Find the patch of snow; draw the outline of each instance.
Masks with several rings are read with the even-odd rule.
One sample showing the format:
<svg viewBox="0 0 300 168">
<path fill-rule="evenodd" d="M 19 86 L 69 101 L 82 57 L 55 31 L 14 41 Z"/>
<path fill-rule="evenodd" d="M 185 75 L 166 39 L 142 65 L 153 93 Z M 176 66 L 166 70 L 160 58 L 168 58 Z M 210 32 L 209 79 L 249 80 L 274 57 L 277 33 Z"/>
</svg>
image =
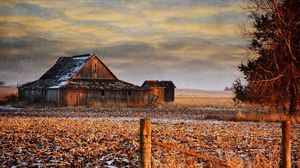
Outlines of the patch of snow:
<svg viewBox="0 0 300 168">
<path fill-rule="evenodd" d="M 109 154 L 103 156 L 99 159 L 102 161 L 106 158 L 113 155 L 113 153 L 109 153 Z"/>
<path fill-rule="evenodd" d="M 9 105 L 0 106 L 0 109 L 3 110 L 19 110 L 22 108 L 17 108 L 12 106 L 8 104 Z"/>
<path fill-rule="evenodd" d="M 107 164 L 110 165 L 114 162 L 113 160 L 110 160 L 106 161 Z"/>
<path fill-rule="evenodd" d="M 67 84 L 67 81 L 63 81 L 61 82 L 57 85 L 55 85 L 47 88 L 55 89 L 59 88 L 64 85 Z"/>
<path fill-rule="evenodd" d="M 109 165 L 108 168 L 118 168 L 115 166 Z"/>
<path fill-rule="evenodd" d="M 90 58 L 92 56 L 86 56 L 82 57 L 75 57 L 71 59 L 78 60 L 84 59 L 85 60 Z"/>
</svg>

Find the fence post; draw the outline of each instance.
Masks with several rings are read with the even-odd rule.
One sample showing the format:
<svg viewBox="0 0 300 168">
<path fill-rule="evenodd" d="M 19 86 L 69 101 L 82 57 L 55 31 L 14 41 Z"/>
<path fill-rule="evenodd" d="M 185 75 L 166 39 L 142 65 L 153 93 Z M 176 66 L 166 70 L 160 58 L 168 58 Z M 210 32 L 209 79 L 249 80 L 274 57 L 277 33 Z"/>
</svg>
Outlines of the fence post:
<svg viewBox="0 0 300 168">
<path fill-rule="evenodd" d="M 290 168 L 292 167 L 291 158 L 291 121 L 289 120 L 287 120 L 282 122 L 282 140 L 281 145 L 282 143 L 281 162 L 282 162 L 281 165 L 282 168 Z"/>
<path fill-rule="evenodd" d="M 141 119 L 140 122 L 140 167 L 143 168 L 151 168 L 151 120 L 149 119 Z"/>
</svg>

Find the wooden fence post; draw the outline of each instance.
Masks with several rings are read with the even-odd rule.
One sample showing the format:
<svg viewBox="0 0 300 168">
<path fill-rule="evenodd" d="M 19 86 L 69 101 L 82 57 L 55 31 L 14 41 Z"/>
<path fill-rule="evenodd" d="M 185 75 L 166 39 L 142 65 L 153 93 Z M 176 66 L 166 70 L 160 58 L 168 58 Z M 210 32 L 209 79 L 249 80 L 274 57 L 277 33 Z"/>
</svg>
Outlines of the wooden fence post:
<svg viewBox="0 0 300 168">
<path fill-rule="evenodd" d="M 140 167 L 143 168 L 151 168 L 151 120 L 149 119 L 141 119 L 140 122 Z"/>
<path fill-rule="evenodd" d="M 281 145 L 282 143 L 281 160 L 281 167 L 284 168 L 290 168 L 292 167 L 291 158 L 291 121 L 289 120 L 287 120 L 282 122 L 282 140 Z"/>
</svg>

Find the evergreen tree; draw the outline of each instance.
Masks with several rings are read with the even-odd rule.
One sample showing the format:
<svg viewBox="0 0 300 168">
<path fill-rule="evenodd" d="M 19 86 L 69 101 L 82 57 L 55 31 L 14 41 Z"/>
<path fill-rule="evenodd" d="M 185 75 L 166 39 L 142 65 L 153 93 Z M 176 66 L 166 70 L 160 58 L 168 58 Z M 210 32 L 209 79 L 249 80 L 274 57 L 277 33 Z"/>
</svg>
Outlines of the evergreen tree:
<svg viewBox="0 0 300 168">
<path fill-rule="evenodd" d="M 300 69 L 300 0 L 251 0 L 249 8 L 251 12 L 250 17 L 253 21 L 253 26 L 254 30 L 250 32 L 249 51 L 255 54 L 255 57 L 248 60 L 247 63 L 238 66 L 239 70 L 243 73 L 246 84 L 242 84 L 241 80 L 237 80 L 233 85 L 235 90 L 235 100 L 246 102 L 257 103 L 288 110 L 289 114 L 292 115 L 299 114 L 299 103 Z"/>
</svg>

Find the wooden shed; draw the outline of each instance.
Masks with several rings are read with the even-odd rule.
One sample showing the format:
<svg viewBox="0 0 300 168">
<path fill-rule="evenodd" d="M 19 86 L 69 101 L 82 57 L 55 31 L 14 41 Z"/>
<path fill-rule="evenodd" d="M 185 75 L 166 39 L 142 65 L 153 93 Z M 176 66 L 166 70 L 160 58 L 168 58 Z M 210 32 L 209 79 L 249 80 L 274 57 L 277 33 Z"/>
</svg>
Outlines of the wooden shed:
<svg viewBox="0 0 300 168">
<path fill-rule="evenodd" d="M 35 81 L 27 83 L 18 87 L 18 91 L 20 100 L 27 101 L 33 103 L 54 104 L 58 106 L 99 106 L 103 107 L 122 106 L 146 106 L 154 103 L 155 97 L 151 94 L 150 90 L 118 79 L 100 59 L 97 55 L 87 54 L 85 55 L 81 55 L 69 57 L 60 57 L 57 61 L 54 66 L 49 69 L 41 78 Z"/>
<path fill-rule="evenodd" d="M 150 80 L 146 80 L 142 85 L 142 87 L 146 89 L 150 89 L 152 94 L 156 96 L 158 102 L 174 102 L 175 93 L 175 89 L 176 87 L 172 81 L 166 81 Z"/>
</svg>

